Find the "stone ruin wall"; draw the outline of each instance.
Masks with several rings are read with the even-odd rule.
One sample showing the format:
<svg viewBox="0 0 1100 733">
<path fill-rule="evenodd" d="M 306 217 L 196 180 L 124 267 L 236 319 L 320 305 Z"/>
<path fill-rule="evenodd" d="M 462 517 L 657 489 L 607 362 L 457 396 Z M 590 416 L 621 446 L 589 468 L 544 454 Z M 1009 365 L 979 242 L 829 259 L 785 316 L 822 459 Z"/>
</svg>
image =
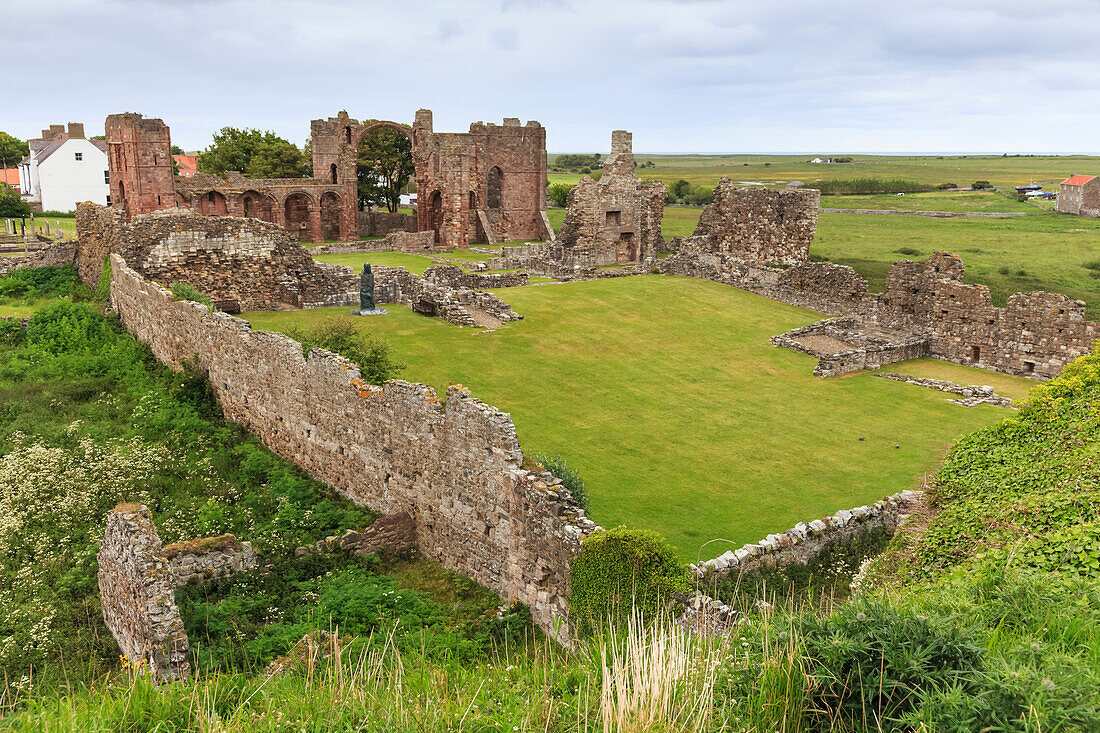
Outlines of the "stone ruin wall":
<svg viewBox="0 0 1100 733">
<path fill-rule="evenodd" d="M 929 355 L 944 360 L 1020 376 L 1046 379 L 1057 375 L 1065 364 L 1090 352 L 1094 341 L 1100 336 L 1100 324 L 1086 320 L 1084 302 L 1053 293 L 1017 293 L 1009 297 L 1004 307 L 995 307 L 987 286 L 962 283 L 963 263 L 955 254 L 935 252 L 925 264 L 904 260 L 894 264 L 887 278 L 887 290 L 881 294 L 869 293 L 866 281 L 851 268 L 830 263 L 806 262 L 783 270 L 746 263 L 730 255 L 703 250 L 690 244 L 657 264 L 662 272 L 718 281 L 789 304 L 837 316 L 858 316 L 868 328 L 888 329 L 927 339 Z M 851 365 L 837 363 L 822 368 L 844 370 Z"/>
<path fill-rule="evenodd" d="M 763 569 L 771 569 L 796 564 L 805 565 L 811 563 L 831 544 L 851 539 L 873 527 L 883 527 L 892 532 L 917 507 L 922 498 L 922 492 L 906 490 L 873 503 L 848 510 L 840 510 L 833 515 L 807 522 L 800 522 L 794 527 L 782 533 L 769 535 L 759 542 L 747 544 L 736 550 L 728 551 L 716 558 L 691 566 L 693 573 L 701 579 L 713 573 L 719 577 L 728 577 Z"/>
<path fill-rule="evenodd" d="M 314 256 L 334 254 L 353 254 L 383 252 L 405 252 L 421 254 L 426 254 L 446 251 L 436 247 L 433 232 L 415 232 L 393 231 L 380 240 L 363 240 L 355 242 L 335 243 L 310 248 L 310 254 Z"/>
<path fill-rule="evenodd" d="M 145 660 L 147 673 L 158 679 L 187 679 L 190 675 L 188 640 L 174 598 L 175 586 L 148 508 L 138 504 L 122 504 L 108 514 L 105 532 L 98 555 L 98 580 L 103 617 L 124 655 L 134 664 Z"/>
<path fill-rule="evenodd" d="M 424 272 L 423 279 L 433 283 L 452 288 L 462 288 L 480 290 L 486 289 L 527 286 L 530 282 L 529 274 L 521 271 L 497 273 L 466 272 L 456 265 L 442 264 L 428 267 Z"/>
<path fill-rule="evenodd" d="M 505 598 L 528 604 L 535 622 L 563 642 L 568 642 L 568 624 L 555 625 L 555 619 L 566 619 L 570 561 L 579 551 L 583 537 L 596 528 L 555 478 L 522 469 L 523 456 L 510 416 L 471 397 L 463 386 L 449 387 L 444 406 L 433 388 L 396 379 L 378 387 L 364 383 L 355 364 L 318 348 L 303 356 L 301 344 L 283 335 L 254 330 L 243 320 L 185 301 L 175 301 L 169 291 L 141 277 L 118 256 L 112 256 L 111 300 L 126 328 L 150 347 L 156 358 L 178 370 L 183 360 L 198 359 L 227 418 L 246 427 L 273 450 L 358 503 L 385 514 L 407 511 L 416 523 L 418 549 L 428 559 L 466 575 Z"/>
<path fill-rule="evenodd" d="M 384 236 L 394 232 L 417 232 L 417 216 L 393 212 L 359 211 L 358 216 L 359 228 L 358 232 L 360 237 Z"/>
<path fill-rule="evenodd" d="M 773 345 L 790 349 L 820 358 L 813 372 L 817 377 L 829 377 L 857 371 L 875 369 L 888 364 L 929 356 L 929 339 L 922 335 L 886 333 L 867 328 L 861 318 L 852 316 L 827 319 L 795 329 L 769 339 Z M 825 348 L 814 340 L 824 337 Z"/>
<path fill-rule="evenodd" d="M 652 264 L 663 247 L 661 222 L 667 190 L 662 182 L 643 183 L 636 178 L 631 133 L 622 130 L 612 132 L 611 153 L 604 162 L 601 176 L 598 181 L 586 176 L 570 191 L 567 201 L 567 213 L 555 242 L 570 251 L 574 264 L 581 266 L 601 266 L 632 263 Z"/>
<path fill-rule="evenodd" d="M 357 306 L 358 278 L 351 270 L 317 262 L 281 227 L 255 219 L 204 216 L 181 210 L 165 210 L 135 217 L 128 224 L 117 210 L 85 202 L 77 205 L 78 265 L 82 279 L 91 286 L 99 280 L 103 259 L 108 253 L 120 253 L 129 264 L 145 276 L 165 285 L 185 281 L 210 297 L 218 307 L 226 311 L 271 310 L 283 307 Z"/>
<path fill-rule="evenodd" d="M 795 265 L 806 261 L 815 232 L 820 208 L 820 192 L 812 189 L 773 190 L 760 187 L 737 187 L 728 176 L 723 176 L 715 189 L 715 201 L 705 207 L 692 236 L 684 239 L 705 251 L 724 253 L 753 264 L 778 264 Z M 677 250 L 684 240 L 679 240 L 669 246 Z"/>
<path fill-rule="evenodd" d="M 200 582 L 217 578 L 231 577 L 251 569 L 257 566 L 257 559 L 250 542 L 240 542 L 232 533 L 219 536 L 182 542 L 163 546 L 162 551 L 168 563 L 168 571 L 171 583 L 176 588 L 191 582 Z"/>
<path fill-rule="evenodd" d="M 379 266 L 371 268 L 375 275 L 375 294 L 377 304 L 392 303 L 403 305 L 426 315 L 433 315 L 457 326 L 479 326 L 475 317 L 470 312 L 470 308 L 480 311 L 503 323 L 523 319 L 509 305 L 497 296 L 482 291 L 435 282 L 417 276 L 400 267 Z"/>
</svg>

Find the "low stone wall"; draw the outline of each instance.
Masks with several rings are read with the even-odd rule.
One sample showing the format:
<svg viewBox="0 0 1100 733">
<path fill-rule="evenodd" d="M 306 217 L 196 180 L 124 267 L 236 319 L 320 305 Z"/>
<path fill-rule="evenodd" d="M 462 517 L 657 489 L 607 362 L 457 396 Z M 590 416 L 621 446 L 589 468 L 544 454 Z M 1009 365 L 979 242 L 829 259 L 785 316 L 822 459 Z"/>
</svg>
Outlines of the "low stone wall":
<svg viewBox="0 0 1100 733">
<path fill-rule="evenodd" d="M 148 508 L 139 504 L 121 504 L 109 513 L 98 556 L 98 583 L 103 616 L 123 655 L 133 664 L 144 663 L 146 672 L 156 679 L 168 680 L 187 679 L 191 675 L 188 640 L 174 598 L 174 587 L 170 570 Z"/>
<path fill-rule="evenodd" d="M 1001 407 L 1014 408 L 1013 400 L 996 394 L 993 387 L 986 385 L 960 385 L 950 381 L 916 377 L 909 375 L 890 373 L 882 373 L 875 376 L 895 381 L 902 382 L 957 395 L 964 399 L 949 401 L 969 407 L 981 404 L 990 404 Z"/>
<path fill-rule="evenodd" d="M 312 554 L 326 554 L 338 551 L 355 552 L 365 554 L 374 554 L 378 552 L 388 555 L 395 555 L 417 549 L 417 531 L 415 522 L 409 512 L 399 512 L 378 519 L 366 528 L 359 530 L 348 530 L 340 537 L 332 536 L 310 546 L 303 546 L 295 549 L 296 558 Z"/>
<path fill-rule="evenodd" d="M 440 251 L 435 245 L 433 232 L 415 232 L 396 231 L 388 234 L 380 240 L 365 240 L 336 243 L 309 248 L 309 252 L 312 256 L 335 254 L 353 254 L 396 251 L 422 254 Z"/>
<path fill-rule="evenodd" d="M 70 241 L 63 243 L 57 243 L 23 255 L 7 257 L 0 257 L 0 276 L 8 274 L 13 271 L 26 268 L 49 267 L 62 267 L 67 265 L 74 264 L 76 256 L 76 245 Z"/>
<path fill-rule="evenodd" d="M 692 573 L 701 578 L 713 573 L 720 577 L 729 576 L 765 568 L 769 569 L 794 564 L 809 564 L 831 543 L 851 538 L 871 527 L 884 527 L 892 531 L 912 510 L 921 496 L 921 492 L 907 490 L 885 498 L 873 504 L 840 511 L 831 516 L 800 523 L 783 533 L 769 535 L 759 542 L 747 544 L 736 550 L 728 551 L 716 558 L 691 566 Z"/>
<path fill-rule="evenodd" d="M 1012 294 L 1004 307 L 994 307 L 988 287 L 963 283 L 964 263 L 952 253 L 936 252 L 926 262 L 896 261 L 888 273 L 886 290 L 881 294 L 869 293 L 866 281 L 849 267 L 826 263 L 805 263 L 785 269 L 755 266 L 722 253 L 703 251 L 683 239 L 680 251 L 657 263 L 661 272 L 712 280 L 757 293 L 776 300 L 836 316 L 858 316 L 866 329 L 881 329 L 927 338 L 929 356 L 953 362 L 1041 380 L 1056 376 L 1065 364 L 1089 352 L 1100 333 L 1100 323 L 1087 321 L 1085 303 L 1059 294 L 1037 292 Z M 868 363 L 888 363 L 877 359 Z"/>
<path fill-rule="evenodd" d="M 216 537 L 204 538 L 163 546 L 163 552 L 168 562 L 169 575 L 173 586 L 180 586 L 192 582 L 199 582 L 216 578 L 229 577 L 256 567 L 257 561 L 250 542 L 240 542 L 232 533 Z"/>
<path fill-rule="evenodd" d="M 381 236 L 394 232 L 416 232 L 417 226 L 416 217 L 396 212 L 359 211 L 358 215 L 359 237 Z"/>
<path fill-rule="evenodd" d="M 425 270 L 423 278 L 430 282 L 454 288 L 464 288 L 477 290 L 525 286 L 529 284 L 529 273 L 519 271 L 513 272 L 497 273 L 465 272 L 458 266 L 446 264 L 444 265 L 433 265 Z"/>
<path fill-rule="evenodd" d="M 375 294 L 377 303 L 393 303 L 400 304 L 427 315 L 433 315 L 457 326 L 480 326 L 471 309 L 482 312 L 503 323 L 523 319 L 506 302 L 492 294 L 467 288 L 438 284 L 419 277 L 400 267 L 379 266 L 372 268 L 375 275 Z"/>
<path fill-rule="evenodd" d="M 928 356 L 929 352 L 928 337 L 917 335 L 891 333 L 867 327 L 859 317 L 840 317 L 817 322 L 771 338 L 772 345 L 798 351 L 820 358 L 813 372 L 817 377 L 829 377 L 864 370 L 878 368 L 887 364 Z"/>
<path fill-rule="evenodd" d="M 444 406 L 433 388 L 396 379 L 377 386 L 364 383 L 355 364 L 325 350 L 313 349 L 304 357 L 301 344 L 281 334 L 252 330 L 247 322 L 187 301 L 175 301 L 169 291 L 141 277 L 117 255 L 112 257 L 111 299 L 125 327 L 149 347 L 157 359 L 178 370 L 190 358 L 205 373 L 226 417 L 255 433 L 265 445 L 355 501 L 385 515 L 405 511 L 415 521 L 418 549 L 426 558 L 463 573 L 506 598 L 528 604 L 535 622 L 563 643 L 569 643 L 568 608 L 569 562 L 580 550 L 582 539 L 596 528 L 556 478 L 523 469 L 523 456 L 511 417 L 471 397 L 469 390 L 457 385 L 449 387 Z"/>
</svg>

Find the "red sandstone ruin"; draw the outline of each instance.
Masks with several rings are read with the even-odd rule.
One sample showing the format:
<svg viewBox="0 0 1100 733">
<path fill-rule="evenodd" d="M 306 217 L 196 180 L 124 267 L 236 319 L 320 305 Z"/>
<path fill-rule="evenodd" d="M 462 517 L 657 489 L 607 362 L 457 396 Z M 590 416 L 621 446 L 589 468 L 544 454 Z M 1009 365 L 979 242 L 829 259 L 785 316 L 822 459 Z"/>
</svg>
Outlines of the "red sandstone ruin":
<svg viewBox="0 0 1100 733">
<path fill-rule="evenodd" d="M 553 239 L 553 232 L 546 216 L 546 157 L 545 128 L 533 120 L 522 126 L 517 118 L 505 118 L 503 125 L 473 123 L 467 133 L 434 133 L 431 110 L 418 110 L 412 126 L 390 121 L 358 121 L 342 111 L 335 117 L 311 123 L 314 178 L 292 179 L 249 179 L 233 171 L 224 178 L 200 173 L 188 179 L 173 175 L 170 132 L 164 121 L 131 113 L 111 115 L 106 120 L 111 201 L 129 217 L 175 207 L 190 209 L 205 215 L 257 218 L 283 226 L 302 241 L 358 240 L 365 220 L 371 235 L 393 230 L 432 231 L 436 242 L 445 247 L 466 247 L 476 242 Z M 391 216 L 381 223 L 357 210 L 356 171 L 359 144 L 363 137 L 379 127 L 389 127 L 409 136 L 412 147 L 419 203 L 415 223 L 404 216 Z"/>
</svg>

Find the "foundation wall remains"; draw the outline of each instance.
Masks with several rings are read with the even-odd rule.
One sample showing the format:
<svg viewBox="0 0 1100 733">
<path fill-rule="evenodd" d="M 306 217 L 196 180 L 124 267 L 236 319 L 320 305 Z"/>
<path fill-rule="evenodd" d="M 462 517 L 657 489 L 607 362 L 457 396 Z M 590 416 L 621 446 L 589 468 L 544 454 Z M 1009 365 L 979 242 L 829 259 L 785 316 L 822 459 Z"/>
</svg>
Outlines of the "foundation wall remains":
<svg viewBox="0 0 1100 733">
<path fill-rule="evenodd" d="M 730 550 L 715 558 L 690 567 L 699 578 L 714 573 L 719 577 L 732 576 L 761 569 L 771 569 L 794 564 L 809 564 L 831 544 L 849 539 L 873 527 L 883 527 L 892 531 L 915 508 L 922 497 L 921 492 L 907 490 L 885 498 L 873 504 L 839 511 L 833 515 L 808 522 L 801 522 L 785 532 L 770 535 L 760 542 L 747 544 L 736 550 Z"/>
<path fill-rule="evenodd" d="M 359 228 L 358 232 L 360 237 L 384 236 L 393 232 L 417 232 L 417 221 L 415 215 L 409 215 L 400 213 L 369 211 L 359 211 L 358 216 Z"/>
<path fill-rule="evenodd" d="M 98 555 L 98 582 L 103 616 L 121 651 L 133 665 L 145 661 L 147 673 L 158 679 L 173 680 L 190 678 L 189 648 L 188 641 L 174 598 L 174 586 L 169 567 L 148 508 L 139 504 L 122 504 L 108 514 L 105 532 Z"/>
<path fill-rule="evenodd" d="M 220 536 L 187 541 L 164 546 L 162 551 L 168 562 L 168 570 L 172 585 L 176 587 L 192 582 L 200 582 L 217 578 L 229 577 L 254 568 L 258 563 L 250 542 L 240 542 L 232 533 Z"/>
<path fill-rule="evenodd" d="M 820 192 L 812 189 L 773 190 L 760 187 L 736 187 L 729 177 L 723 176 L 716 188 L 714 201 L 704 208 L 690 242 L 704 251 L 725 253 L 749 263 L 793 265 L 807 261 L 809 247 L 814 237 L 820 206 Z M 669 249 L 678 250 L 684 239 L 671 244 Z"/>
<path fill-rule="evenodd" d="M 161 283 L 186 282 L 211 297 L 218 307 L 229 312 L 278 309 L 282 307 L 357 306 L 358 277 L 348 268 L 340 268 L 317 262 L 283 228 L 255 219 L 204 216 L 176 209 L 136 216 L 127 224 L 119 211 L 85 202 L 78 205 L 77 222 L 79 237 L 77 260 L 82 279 L 91 286 L 99 279 L 104 256 L 116 252 L 144 276 Z"/>
<path fill-rule="evenodd" d="M 485 289 L 527 286 L 530 281 L 528 273 L 518 271 L 514 272 L 496 273 L 466 272 L 456 265 L 433 265 L 425 270 L 423 278 L 432 283 L 454 288 Z"/>
<path fill-rule="evenodd" d="M 449 387 L 444 405 L 431 387 L 396 380 L 377 387 L 363 382 L 355 365 L 329 352 L 313 348 L 306 357 L 299 343 L 283 335 L 252 330 L 246 322 L 187 301 L 175 301 L 170 292 L 143 277 L 114 254 L 111 297 L 125 327 L 149 346 L 157 359 L 179 370 L 182 361 L 194 358 L 206 374 L 227 418 L 245 426 L 276 452 L 355 501 L 384 514 L 406 511 L 417 524 L 417 547 L 425 557 L 466 575 L 503 596 L 528 604 L 536 624 L 566 643 L 568 636 L 567 609 L 570 559 L 579 552 L 583 537 L 596 528 L 556 478 L 522 469 L 523 456 L 510 416 L 475 400 L 463 386 Z"/>
<path fill-rule="evenodd" d="M 994 307 L 988 287 L 963 283 L 964 264 L 955 254 L 935 252 L 925 264 L 901 260 L 890 269 L 884 294 L 869 293 L 866 281 L 850 268 L 829 263 L 804 263 L 785 269 L 756 266 L 725 254 L 707 251 L 686 240 L 685 248 L 657 264 L 662 272 L 713 280 L 757 293 L 779 301 L 833 315 L 860 317 L 863 329 L 884 329 L 927 339 L 928 355 L 941 359 L 1015 375 L 1046 379 L 1057 375 L 1065 364 L 1091 351 L 1092 344 L 1100 335 L 1100 323 L 1086 320 L 1084 302 L 1053 293 L 1018 293 L 1009 297 L 1004 307 Z M 846 369 L 852 364 L 837 364 L 835 368 Z"/>
</svg>

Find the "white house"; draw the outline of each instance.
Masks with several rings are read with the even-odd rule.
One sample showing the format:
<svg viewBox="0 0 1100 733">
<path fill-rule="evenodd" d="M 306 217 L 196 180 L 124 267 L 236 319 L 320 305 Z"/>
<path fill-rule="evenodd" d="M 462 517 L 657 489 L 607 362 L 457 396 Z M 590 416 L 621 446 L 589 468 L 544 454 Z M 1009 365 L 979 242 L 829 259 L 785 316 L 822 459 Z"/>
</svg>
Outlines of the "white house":
<svg viewBox="0 0 1100 733">
<path fill-rule="evenodd" d="M 43 131 L 40 139 L 29 141 L 30 153 L 20 164 L 20 185 L 23 198 L 42 211 L 73 211 L 79 201 L 90 201 L 104 205 L 108 203 L 109 189 L 109 169 L 106 151 L 107 147 L 105 141 L 92 141 L 85 138 L 83 123 L 69 123 L 67 131 L 63 125 L 54 125 Z"/>
</svg>

